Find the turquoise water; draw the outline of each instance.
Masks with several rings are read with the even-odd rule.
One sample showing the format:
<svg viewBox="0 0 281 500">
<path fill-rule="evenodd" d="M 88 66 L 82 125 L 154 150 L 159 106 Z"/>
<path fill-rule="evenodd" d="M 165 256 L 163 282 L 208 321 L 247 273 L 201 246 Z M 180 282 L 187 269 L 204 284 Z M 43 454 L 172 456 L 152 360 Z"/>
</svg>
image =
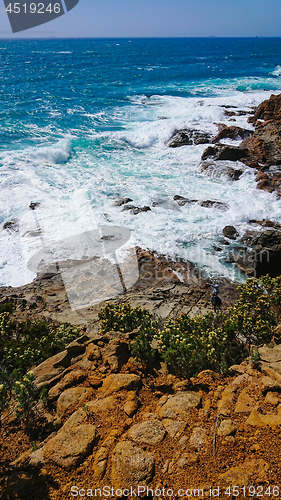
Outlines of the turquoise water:
<svg viewBox="0 0 281 500">
<path fill-rule="evenodd" d="M 172 257 L 179 256 L 193 261 L 208 272 L 237 278 L 233 267 L 224 263 L 225 253 L 217 255 L 212 248 L 221 238 L 222 227 L 233 223 L 241 233 L 249 227 L 250 218 L 281 219 L 281 206 L 275 195 L 256 190 L 253 170 L 247 168 L 239 181 L 234 183 L 219 175 L 207 176 L 200 172 L 199 163 L 205 145 L 187 146 L 175 149 L 168 148 L 168 142 L 175 130 L 187 127 L 216 134 L 218 123 L 235 124 L 250 128 L 245 116 L 227 117 L 222 106 L 229 105 L 247 111 L 281 89 L 281 39 L 148 39 L 0 40 L 0 224 L 15 217 L 20 221 L 19 233 L 0 232 L 0 284 L 20 285 L 32 280 L 34 276 L 25 265 L 33 250 L 23 237 L 33 223 L 28 206 L 32 200 L 41 203 L 40 222 L 46 243 L 102 225 L 121 225 L 131 229 L 133 242 Z M 225 212 L 204 208 L 197 204 L 180 207 L 172 200 L 175 194 L 203 200 L 212 199 L 227 203 L 230 209 Z M 151 211 L 134 216 L 112 205 L 117 196 L 131 197 L 137 206 L 150 205 Z"/>
</svg>

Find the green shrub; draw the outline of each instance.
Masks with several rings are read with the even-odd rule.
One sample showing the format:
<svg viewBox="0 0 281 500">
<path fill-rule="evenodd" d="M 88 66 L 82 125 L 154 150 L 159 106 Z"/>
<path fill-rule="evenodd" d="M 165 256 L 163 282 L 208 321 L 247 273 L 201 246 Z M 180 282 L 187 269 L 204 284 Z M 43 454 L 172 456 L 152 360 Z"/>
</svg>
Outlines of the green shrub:
<svg viewBox="0 0 281 500">
<path fill-rule="evenodd" d="M 149 335 L 153 335 L 154 331 L 157 327 L 157 322 L 153 318 L 152 314 L 146 309 L 139 307 L 134 308 L 129 304 L 109 304 L 102 308 L 98 314 L 100 321 L 101 319 L 100 328 L 100 333 L 102 334 L 111 331 L 130 332 L 137 328 Z"/>
<path fill-rule="evenodd" d="M 151 347 L 152 338 L 144 333 L 140 333 L 137 337 L 134 342 L 129 344 L 129 348 L 132 355 L 134 357 L 142 364 L 145 371 L 149 371 L 151 373 L 156 353 L 156 350 Z"/>
<path fill-rule="evenodd" d="M 245 284 L 239 285 L 238 288 L 240 295 L 234 307 L 228 309 L 230 318 L 237 334 L 241 334 L 247 339 L 248 343 L 256 341 L 260 343 L 266 342 L 270 342 L 274 329 L 277 325 L 280 318 L 281 308 L 281 276 L 276 278 L 272 278 L 267 275 L 259 279 L 255 278 L 248 279 Z"/>
<path fill-rule="evenodd" d="M 220 313 L 215 316 L 211 311 L 203 316 L 199 316 L 191 318 L 186 314 L 182 314 L 180 318 L 171 319 L 166 322 L 162 331 L 159 331 L 155 337 L 159 345 L 159 350 L 163 359 L 174 373 L 178 375 L 188 377 L 193 376 L 205 369 L 210 369 L 217 372 L 224 372 L 233 364 L 242 360 L 245 356 L 245 352 L 243 348 L 236 340 L 235 330 L 228 317 Z"/>
<path fill-rule="evenodd" d="M 0 368 L 10 374 L 14 373 L 19 377 L 25 374 L 28 369 L 50 357 L 64 349 L 66 345 L 79 336 L 80 330 L 67 323 L 56 328 L 52 328 L 44 321 L 25 322 L 21 323 L 11 322 L 8 311 L 0 314 Z M 1 381 L 1 372 L 0 374 L 0 383 Z"/>
<path fill-rule="evenodd" d="M 27 412 L 27 408 L 31 405 L 31 401 L 35 401 L 38 395 L 33 387 L 33 381 L 28 379 L 14 385 L 15 381 L 21 379 L 32 366 L 37 365 L 49 357 L 63 350 L 72 341 L 80 335 L 80 330 L 67 323 L 55 328 L 53 328 L 44 321 L 26 322 L 11 322 L 9 312 L 1 312 L 0 318 L 0 412 L 9 404 L 13 389 L 21 402 L 20 404 L 26 423 L 29 419 Z"/>
</svg>

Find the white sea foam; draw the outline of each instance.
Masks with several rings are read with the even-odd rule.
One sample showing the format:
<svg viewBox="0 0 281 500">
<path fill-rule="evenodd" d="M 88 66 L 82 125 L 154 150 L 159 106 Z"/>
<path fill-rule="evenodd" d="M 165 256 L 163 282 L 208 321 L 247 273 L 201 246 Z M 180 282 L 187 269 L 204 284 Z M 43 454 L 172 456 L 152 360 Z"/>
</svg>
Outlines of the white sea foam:
<svg viewBox="0 0 281 500">
<path fill-rule="evenodd" d="M 281 76 L 281 66 L 279 65 L 277 65 L 277 66 L 273 72 L 271 74 L 275 76 Z"/>
<path fill-rule="evenodd" d="M 216 134 L 218 130 L 218 123 L 234 124 L 250 129 L 246 116 L 234 116 L 236 122 L 232 122 L 224 113 L 224 104 L 248 111 L 270 96 L 271 91 L 241 92 L 233 91 L 231 95 L 224 94 L 219 97 L 197 97 L 187 98 L 155 95 L 151 97 L 137 96 L 130 99 L 128 105 L 98 113 L 88 114 L 93 123 L 93 127 L 82 140 L 87 141 L 87 147 L 79 145 L 79 134 L 66 135 L 64 139 L 39 145 L 40 129 L 33 128 L 37 146 L 10 151 L 2 151 L 0 156 L 1 168 L 1 190 L 0 211 L 2 223 L 15 217 L 20 218 L 20 232 L 16 234 L 0 231 L 1 257 L 1 284 L 19 285 L 30 281 L 34 275 L 26 269 L 26 260 L 44 244 L 51 245 L 57 241 L 103 225 L 119 225 L 131 229 L 134 243 L 172 257 L 182 257 L 194 262 L 209 274 L 217 273 L 234 279 L 237 275 L 234 267 L 223 262 L 227 249 L 217 254 L 212 247 L 222 238 L 222 230 L 225 225 L 234 225 L 240 234 L 251 227 L 248 220 L 265 218 L 281 220 L 281 205 L 276 196 L 256 189 L 253 170 L 246 167 L 239 181 L 230 181 L 218 170 L 212 177 L 200 172 L 200 157 L 207 145 L 187 146 L 169 149 L 168 141 L 176 130 L 190 128 Z M 135 206 L 151 206 L 151 211 L 134 215 L 112 204 L 118 195 L 132 198 Z M 226 203 L 230 208 L 224 212 L 215 208 L 203 208 L 199 202 L 210 199 Z M 35 242 L 35 248 L 23 235 L 32 229 L 37 222 L 43 234 Z M 175 194 L 199 200 L 181 207 L 173 200 Z M 98 132 L 97 125 L 119 123 L 119 130 Z M 41 207 L 33 213 L 28 207 L 31 201 L 40 201 Z M 44 129 L 44 137 L 50 138 L 56 131 Z"/>
</svg>

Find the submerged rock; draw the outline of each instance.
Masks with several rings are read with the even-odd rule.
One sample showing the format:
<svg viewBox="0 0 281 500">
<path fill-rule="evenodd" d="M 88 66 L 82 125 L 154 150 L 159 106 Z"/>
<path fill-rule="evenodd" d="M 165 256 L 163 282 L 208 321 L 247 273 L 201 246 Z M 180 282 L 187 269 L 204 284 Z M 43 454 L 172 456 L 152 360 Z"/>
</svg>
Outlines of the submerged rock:
<svg viewBox="0 0 281 500">
<path fill-rule="evenodd" d="M 169 144 L 169 147 L 178 147 L 186 145 L 194 145 L 210 143 L 211 141 L 211 135 L 203 131 L 187 129 L 176 131 L 174 135 L 173 135 Z"/>
<path fill-rule="evenodd" d="M 223 229 L 223 235 L 228 238 L 231 239 L 235 240 L 239 235 L 239 234 L 234 226 L 225 226 Z"/>
</svg>

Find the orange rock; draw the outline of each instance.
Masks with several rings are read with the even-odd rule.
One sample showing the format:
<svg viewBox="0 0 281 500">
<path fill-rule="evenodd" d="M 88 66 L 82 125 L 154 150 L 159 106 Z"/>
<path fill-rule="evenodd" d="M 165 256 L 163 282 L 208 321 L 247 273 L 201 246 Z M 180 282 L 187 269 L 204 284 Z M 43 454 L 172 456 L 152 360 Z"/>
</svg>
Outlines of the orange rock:
<svg viewBox="0 0 281 500">
<path fill-rule="evenodd" d="M 262 415 L 264 414 L 259 413 L 257 409 L 253 409 L 250 415 L 246 421 L 245 423 L 253 426 L 260 427 L 264 427 L 268 426 L 272 428 L 274 428 L 281 425 L 281 406 L 279 406 L 278 409 L 278 414 L 268 414 Z"/>
</svg>

